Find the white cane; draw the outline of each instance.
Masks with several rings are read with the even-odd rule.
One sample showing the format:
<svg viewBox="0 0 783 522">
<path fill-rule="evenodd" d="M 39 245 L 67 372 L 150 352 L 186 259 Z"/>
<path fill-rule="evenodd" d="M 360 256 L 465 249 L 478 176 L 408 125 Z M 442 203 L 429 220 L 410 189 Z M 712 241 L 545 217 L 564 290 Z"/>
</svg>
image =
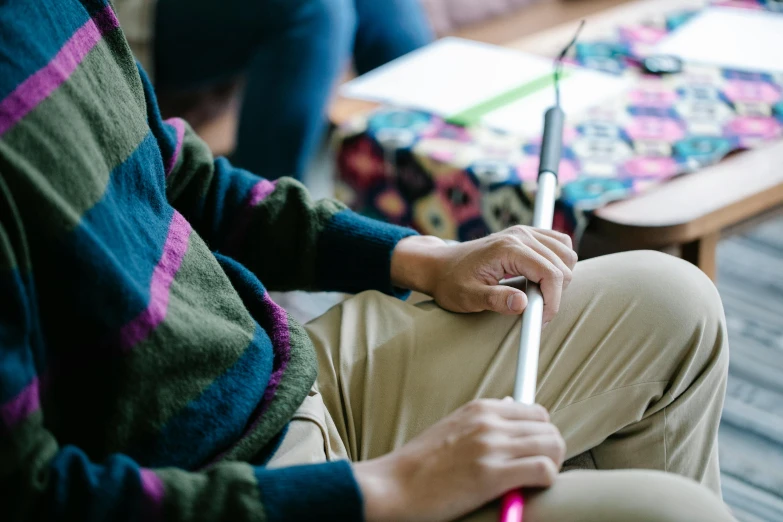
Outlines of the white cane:
<svg viewBox="0 0 783 522">
<path fill-rule="evenodd" d="M 554 73 L 555 105 L 547 110 L 545 114 L 538 178 L 538 184 L 534 207 L 533 227 L 544 229 L 552 229 L 558 181 L 558 169 L 561 158 L 563 131 L 565 116 L 561 108 L 558 82 L 562 60 L 570 48 L 575 42 L 584 24 L 583 20 L 573 39 L 558 56 Z M 520 341 L 513 397 L 515 401 L 525 404 L 535 404 L 539 353 L 543 319 L 544 300 L 539 285 L 528 280 L 526 284 L 527 305 L 522 318 Z M 504 495 L 500 515 L 500 522 L 522 522 L 524 500 L 520 490 L 513 490 Z"/>
</svg>

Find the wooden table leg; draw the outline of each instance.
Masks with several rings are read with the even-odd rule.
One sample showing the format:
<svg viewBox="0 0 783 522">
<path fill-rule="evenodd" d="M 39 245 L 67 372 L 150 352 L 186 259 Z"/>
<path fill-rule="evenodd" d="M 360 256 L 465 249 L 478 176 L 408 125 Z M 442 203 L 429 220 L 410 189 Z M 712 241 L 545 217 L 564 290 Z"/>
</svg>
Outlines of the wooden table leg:
<svg viewBox="0 0 783 522">
<path fill-rule="evenodd" d="M 716 267 L 716 249 L 720 234 L 719 232 L 713 232 L 694 241 L 682 245 L 681 250 L 681 254 L 683 259 L 692 263 L 700 268 L 711 279 L 715 281 L 717 276 Z"/>
</svg>

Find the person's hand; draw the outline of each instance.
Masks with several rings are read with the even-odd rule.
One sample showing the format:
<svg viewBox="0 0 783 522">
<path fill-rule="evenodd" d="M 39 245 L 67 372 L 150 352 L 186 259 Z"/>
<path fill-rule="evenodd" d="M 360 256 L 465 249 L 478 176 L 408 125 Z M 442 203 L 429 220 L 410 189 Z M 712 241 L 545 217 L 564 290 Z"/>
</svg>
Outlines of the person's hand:
<svg viewBox="0 0 783 522">
<path fill-rule="evenodd" d="M 554 481 L 565 457 L 565 443 L 557 428 L 549 422 L 549 416 L 544 407 L 523 405 L 510 400 L 482 399 L 467 404 L 442 420 L 396 451 L 377 459 L 353 464 L 354 472 L 365 501 L 365 519 L 371 522 L 387 520 L 421 522 L 453 520 L 501 496 L 508 490 L 523 487 L 549 487 Z"/>
<path fill-rule="evenodd" d="M 522 314 L 527 304 L 526 295 L 520 289 L 498 284 L 504 278 L 523 276 L 540 285 L 544 300 L 544 322 L 550 321 L 559 310 L 562 292 L 570 283 L 577 256 L 572 247 L 571 238 L 563 233 L 524 226 L 516 226 L 475 241 L 449 245 L 432 236 L 417 236 L 406 238 L 399 242 L 393 253 L 391 268 L 392 282 L 397 285 L 431 295 L 441 307 L 454 312 L 476 312 L 488 310 L 506 314 Z"/>
</svg>

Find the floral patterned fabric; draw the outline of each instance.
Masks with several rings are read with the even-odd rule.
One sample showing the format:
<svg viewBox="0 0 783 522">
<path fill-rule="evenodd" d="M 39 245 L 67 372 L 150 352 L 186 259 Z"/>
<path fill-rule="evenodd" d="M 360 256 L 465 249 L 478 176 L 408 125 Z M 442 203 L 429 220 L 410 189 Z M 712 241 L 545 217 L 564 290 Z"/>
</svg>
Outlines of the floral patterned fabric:
<svg viewBox="0 0 783 522">
<path fill-rule="evenodd" d="M 614 30 L 577 45 L 571 61 L 583 66 L 633 78 L 632 86 L 623 96 L 578 115 L 569 115 L 560 170 L 560 190 L 554 227 L 577 235 L 587 224 L 592 211 L 612 201 L 629 197 L 672 177 L 715 163 L 732 151 L 755 147 L 783 136 L 783 74 L 722 69 L 711 66 L 687 64 L 681 73 L 663 76 L 646 75 L 640 70 L 638 57 L 647 55 L 651 46 L 692 17 L 695 11 L 678 11 Z M 343 125 L 338 134 L 338 197 L 364 214 L 449 239 L 469 240 L 517 223 L 531 223 L 541 139 L 520 137 L 481 126 L 463 128 L 448 123 L 438 116 L 410 110 L 383 108 Z M 734 1 L 714 3 L 762 9 L 769 5 L 764 0 Z"/>
</svg>

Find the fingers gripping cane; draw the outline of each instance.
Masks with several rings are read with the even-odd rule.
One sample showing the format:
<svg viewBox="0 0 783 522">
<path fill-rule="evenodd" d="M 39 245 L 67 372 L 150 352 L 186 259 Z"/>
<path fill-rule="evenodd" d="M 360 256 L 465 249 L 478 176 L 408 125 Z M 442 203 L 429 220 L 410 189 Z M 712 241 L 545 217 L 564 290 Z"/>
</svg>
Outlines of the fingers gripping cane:
<svg viewBox="0 0 783 522">
<path fill-rule="evenodd" d="M 532 225 L 537 228 L 552 229 L 555 204 L 557 195 L 558 169 L 561 158 L 562 139 L 565 115 L 560 106 L 559 79 L 563 59 L 568 51 L 574 44 L 584 24 L 583 20 L 574 37 L 557 58 L 554 71 L 555 105 L 546 111 L 544 119 L 544 126 L 533 221 Z M 528 303 L 522 318 L 521 333 L 513 397 L 515 401 L 525 404 L 534 404 L 537 378 L 539 352 L 543 318 L 544 299 L 538 284 L 528 280 L 526 290 Z M 512 490 L 505 494 L 502 500 L 500 522 L 522 522 L 524 501 L 521 490 Z"/>
</svg>

